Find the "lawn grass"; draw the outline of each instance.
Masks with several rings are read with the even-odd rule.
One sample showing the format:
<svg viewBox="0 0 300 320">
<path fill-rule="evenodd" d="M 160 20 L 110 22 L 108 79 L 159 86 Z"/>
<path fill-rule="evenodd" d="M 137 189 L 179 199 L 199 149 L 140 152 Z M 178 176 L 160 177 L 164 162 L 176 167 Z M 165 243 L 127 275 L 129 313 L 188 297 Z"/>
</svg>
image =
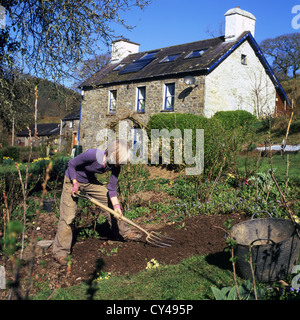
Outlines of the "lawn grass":
<svg viewBox="0 0 300 320">
<path fill-rule="evenodd" d="M 198 256 L 192 256 L 176 265 L 170 265 L 160 266 L 156 269 L 145 270 L 133 276 L 113 276 L 109 279 L 90 283 L 83 283 L 80 285 L 63 289 L 61 288 L 54 292 L 51 300 L 86 300 L 90 299 L 97 300 L 199 300 L 214 299 L 211 286 L 221 288 L 225 286 L 234 286 L 233 276 L 231 270 L 222 268 L 212 264 L 208 263 L 209 257 L 197 255 Z M 51 295 L 51 290 L 43 290 L 31 298 L 35 300 L 45 300 Z M 228 257 L 226 256 L 227 261 L 219 261 L 224 265 L 228 264 Z"/>
<path fill-rule="evenodd" d="M 272 165 L 275 172 L 275 176 L 278 182 L 285 182 L 287 177 L 286 172 L 287 174 L 287 158 L 289 162 L 288 178 L 290 182 L 293 182 L 299 185 L 300 183 L 300 154 L 291 154 L 282 156 L 278 154 L 272 155 Z M 258 172 L 267 172 L 271 167 L 271 160 L 269 156 L 265 156 L 267 157 L 259 158 L 259 167 Z M 245 164 L 246 156 L 240 156 L 238 160 L 239 168 L 240 172 L 245 174 Z M 252 156 L 248 158 L 248 166 L 253 169 L 256 167 L 257 161 L 257 157 Z"/>
</svg>

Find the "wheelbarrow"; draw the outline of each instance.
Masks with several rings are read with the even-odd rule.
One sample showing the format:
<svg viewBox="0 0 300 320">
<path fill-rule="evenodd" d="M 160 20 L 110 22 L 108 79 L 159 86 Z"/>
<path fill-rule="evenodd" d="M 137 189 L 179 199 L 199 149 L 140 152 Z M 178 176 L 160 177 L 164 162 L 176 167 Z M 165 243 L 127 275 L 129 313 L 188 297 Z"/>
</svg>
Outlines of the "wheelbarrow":
<svg viewBox="0 0 300 320">
<path fill-rule="evenodd" d="M 146 230 L 129 219 L 122 215 L 121 215 L 105 205 L 100 202 L 96 199 L 87 194 L 84 190 L 80 189 L 79 192 L 74 192 L 74 195 L 80 198 L 88 200 L 98 206 L 102 209 L 108 212 L 113 215 L 116 219 L 118 219 L 122 220 L 138 229 L 143 232 L 146 236 L 146 242 L 147 242 L 154 246 L 166 248 L 171 246 L 173 242 L 173 240 L 175 239 L 164 236 L 157 232 L 152 231 L 150 232 L 146 231 Z"/>
</svg>

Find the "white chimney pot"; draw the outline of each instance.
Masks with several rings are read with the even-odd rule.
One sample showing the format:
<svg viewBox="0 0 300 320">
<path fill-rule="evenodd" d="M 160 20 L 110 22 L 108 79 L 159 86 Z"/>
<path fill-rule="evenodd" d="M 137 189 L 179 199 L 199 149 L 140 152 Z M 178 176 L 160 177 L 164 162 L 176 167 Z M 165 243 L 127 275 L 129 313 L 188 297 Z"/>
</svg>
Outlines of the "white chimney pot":
<svg viewBox="0 0 300 320">
<path fill-rule="evenodd" d="M 250 31 L 254 37 L 255 33 L 255 27 L 256 19 L 254 15 L 247 11 L 243 10 L 238 7 L 226 11 L 225 16 L 225 40 L 228 41 L 233 41 L 237 39 L 242 33 L 246 31 Z"/>
<path fill-rule="evenodd" d="M 138 53 L 139 51 L 139 44 L 130 41 L 126 39 L 119 39 L 121 40 L 116 40 L 112 42 L 111 62 L 112 63 L 118 63 L 130 54 Z"/>
</svg>

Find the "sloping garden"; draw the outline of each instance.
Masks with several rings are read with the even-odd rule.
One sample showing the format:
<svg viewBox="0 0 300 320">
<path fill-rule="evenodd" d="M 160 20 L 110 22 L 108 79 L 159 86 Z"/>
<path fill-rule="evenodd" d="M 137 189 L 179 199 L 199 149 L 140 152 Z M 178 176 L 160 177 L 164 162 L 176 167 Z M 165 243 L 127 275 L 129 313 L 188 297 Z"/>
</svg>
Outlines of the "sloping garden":
<svg viewBox="0 0 300 320">
<path fill-rule="evenodd" d="M 299 222 L 299 154 L 260 153 L 255 150 L 257 146 L 280 142 L 286 134 L 289 116 L 278 119 L 268 119 L 257 120 L 247 112 L 237 111 L 233 112 L 218 113 L 211 119 L 181 114 L 164 114 L 153 116 L 148 124 L 148 130 L 155 129 L 204 129 L 204 172 L 200 175 L 185 176 L 186 165 L 173 164 L 174 155 L 171 151 L 171 163 L 164 165 L 127 165 L 122 168 L 118 189 L 125 216 L 149 230 L 154 230 L 175 239 L 173 245 L 168 248 L 154 247 L 145 242 L 145 237 L 138 241 L 123 242 L 113 239 L 100 209 L 88 201 L 79 199 L 76 219 L 73 226 L 74 236 L 71 255 L 66 268 L 59 265 L 52 259 L 52 246 L 43 248 L 38 245 L 39 240 L 54 240 L 59 214 L 59 206 L 62 181 L 69 157 L 62 155 L 53 155 L 48 159 L 36 150 L 28 149 L 24 162 L 20 158 L 20 151 L 13 148 L 1 148 L 0 195 L 2 204 L 0 265 L 5 267 L 6 286 L 0 292 L 1 299 L 102 299 L 106 300 L 147 299 L 195 299 L 299 299 L 300 295 L 291 274 L 283 279 L 269 283 L 255 282 L 241 278 L 235 271 L 236 260 L 232 252 L 233 242 L 226 239 L 231 227 L 252 217 L 265 219 L 267 211 L 274 217 Z M 299 141 L 299 119 L 294 117 L 288 139 Z M 102 183 L 107 183 L 109 175 L 98 176 Z"/>
</svg>

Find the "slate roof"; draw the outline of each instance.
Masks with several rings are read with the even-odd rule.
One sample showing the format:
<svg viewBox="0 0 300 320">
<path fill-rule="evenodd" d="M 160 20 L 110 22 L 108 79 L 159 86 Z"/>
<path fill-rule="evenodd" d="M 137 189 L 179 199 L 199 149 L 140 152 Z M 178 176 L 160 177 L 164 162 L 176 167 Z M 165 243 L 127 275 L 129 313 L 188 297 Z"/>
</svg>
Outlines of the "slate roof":
<svg viewBox="0 0 300 320">
<path fill-rule="evenodd" d="M 120 63 L 109 64 L 96 73 L 80 85 L 80 87 L 86 87 L 132 81 L 152 78 L 157 77 L 162 77 L 174 75 L 196 73 L 205 73 L 210 67 L 236 44 L 247 32 L 235 41 L 229 42 L 225 42 L 225 37 L 220 37 L 167 47 L 149 51 L 132 54 L 123 59 Z M 142 57 L 147 53 L 153 51 L 158 51 L 155 57 L 155 59 L 139 71 L 130 73 L 119 74 L 124 68 L 133 62 Z M 194 50 L 198 50 L 201 49 L 207 49 L 201 57 L 186 58 L 186 56 Z M 173 54 L 180 54 L 175 61 L 165 62 L 161 62 L 165 57 Z M 114 68 L 120 64 L 124 64 L 123 68 L 117 71 L 113 71 Z"/>
<path fill-rule="evenodd" d="M 86 90 L 98 86 L 106 86 L 130 82 L 171 77 L 190 75 L 204 75 L 209 73 L 213 70 L 233 52 L 238 47 L 245 41 L 249 42 L 266 71 L 278 92 L 290 105 L 290 101 L 260 49 L 251 32 L 246 31 L 234 41 L 225 41 L 225 36 L 209 39 L 173 46 L 131 54 L 118 63 L 111 63 L 107 65 L 85 81 L 79 86 Z M 139 71 L 127 73 L 122 73 L 122 70 L 147 53 L 157 51 L 153 60 Z M 189 58 L 186 58 L 193 50 L 207 49 L 201 56 Z M 167 55 L 180 54 L 174 61 L 166 62 L 161 62 Z M 120 70 L 113 70 L 120 64 L 124 66 Z"/>
<path fill-rule="evenodd" d="M 47 123 L 45 124 L 37 124 L 37 125 L 38 136 L 44 136 L 59 135 L 60 133 L 60 124 L 58 123 Z M 29 132 L 27 128 L 17 133 L 17 137 L 27 137 L 29 136 Z M 30 125 L 29 128 L 31 132 L 31 136 L 34 136 L 35 132 L 35 125 Z"/>
</svg>

